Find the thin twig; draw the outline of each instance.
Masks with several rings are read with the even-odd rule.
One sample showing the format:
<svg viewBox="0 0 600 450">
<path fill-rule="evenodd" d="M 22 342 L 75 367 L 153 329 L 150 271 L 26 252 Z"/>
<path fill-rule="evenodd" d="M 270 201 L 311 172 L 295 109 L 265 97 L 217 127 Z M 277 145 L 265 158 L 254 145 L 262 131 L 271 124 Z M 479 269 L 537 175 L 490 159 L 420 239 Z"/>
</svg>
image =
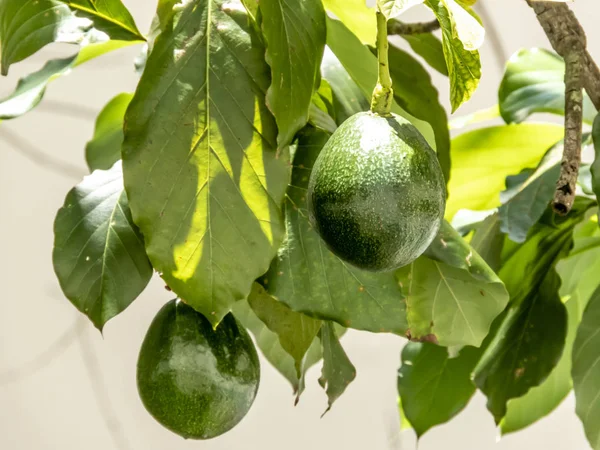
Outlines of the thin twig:
<svg viewBox="0 0 600 450">
<path fill-rule="evenodd" d="M 128 439 L 118 418 L 110 399 L 102 373 L 102 368 L 98 360 L 94 349 L 87 333 L 82 333 L 79 337 L 78 341 L 83 362 L 87 372 L 96 401 L 97 405 L 106 427 L 112 439 L 116 449 L 123 450 L 127 450 L 131 448 Z"/>
<path fill-rule="evenodd" d="M 40 166 L 59 174 L 71 178 L 79 180 L 85 175 L 85 171 L 77 166 L 71 164 L 60 160 L 49 155 L 40 150 L 35 146 L 18 135 L 4 127 L 0 133 L 0 138 L 9 144 L 16 150 L 33 162 Z"/>
<path fill-rule="evenodd" d="M 559 179 L 558 178 L 553 204 L 553 208 L 556 213 L 563 215 L 567 214 L 573 206 L 581 157 L 583 110 L 582 75 L 582 50 L 575 42 L 572 49 L 565 58 L 565 129 L 564 148 Z"/>
<path fill-rule="evenodd" d="M 46 367 L 65 352 L 82 332 L 85 328 L 86 322 L 80 318 L 54 342 L 41 353 L 34 358 L 20 366 L 15 368 L 0 372 L 0 385 L 11 384 L 32 376 L 41 370 Z"/>
<path fill-rule="evenodd" d="M 406 23 L 400 21 L 396 19 L 393 19 L 388 22 L 388 35 L 408 35 L 428 33 L 436 30 L 440 28 L 440 24 L 437 20 L 433 20 L 428 22 Z"/>
<path fill-rule="evenodd" d="M 498 66 L 503 71 L 506 63 L 508 59 L 508 55 L 504 47 L 502 39 L 494 21 L 485 4 L 485 2 L 480 1 L 475 6 L 485 26 L 486 32 L 486 38 L 489 39 L 490 44 L 494 52 Z"/>
</svg>

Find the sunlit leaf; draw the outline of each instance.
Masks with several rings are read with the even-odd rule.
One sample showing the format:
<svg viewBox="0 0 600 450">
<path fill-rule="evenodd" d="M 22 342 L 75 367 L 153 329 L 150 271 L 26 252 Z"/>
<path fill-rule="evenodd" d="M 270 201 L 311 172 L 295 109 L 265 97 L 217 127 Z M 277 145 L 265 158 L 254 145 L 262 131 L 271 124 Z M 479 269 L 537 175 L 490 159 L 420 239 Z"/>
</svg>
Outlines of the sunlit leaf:
<svg viewBox="0 0 600 450">
<path fill-rule="evenodd" d="M 375 46 L 376 40 L 376 16 L 375 9 L 367 6 L 366 0 L 323 0 L 323 4 L 327 10 L 335 15 L 363 44 L 368 45 Z"/>
<path fill-rule="evenodd" d="M 377 5 L 379 9 L 387 19 L 395 17 L 401 14 L 408 9 L 416 5 L 423 3 L 424 0 L 377 0 Z"/>
</svg>

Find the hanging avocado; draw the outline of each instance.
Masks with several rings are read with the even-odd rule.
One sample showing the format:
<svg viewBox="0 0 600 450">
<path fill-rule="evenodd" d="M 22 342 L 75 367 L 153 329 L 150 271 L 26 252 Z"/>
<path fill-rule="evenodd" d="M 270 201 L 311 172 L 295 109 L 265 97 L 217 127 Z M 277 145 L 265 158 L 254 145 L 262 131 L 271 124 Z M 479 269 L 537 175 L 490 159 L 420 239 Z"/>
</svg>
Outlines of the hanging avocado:
<svg viewBox="0 0 600 450">
<path fill-rule="evenodd" d="M 410 122 L 395 114 L 380 115 L 372 112 L 363 112 L 350 117 L 336 130 L 322 150 L 312 170 L 308 191 L 309 216 L 313 225 L 333 253 L 358 268 L 373 271 L 389 271 L 408 264 L 423 253 L 435 237 L 444 214 L 446 193 L 443 175 L 435 153 L 421 134 Z"/>
<path fill-rule="evenodd" d="M 260 368 L 256 350 L 246 331 L 236 320 L 232 314 L 228 314 L 215 330 L 204 316 L 179 300 L 172 300 L 160 310 L 151 324 L 140 350 L 137 368 L 137 385 L 142 402 L 153 417 L 168 429 L 186 438 L 199 439 L 209 439 L 223 434 L 239 423 L 249 410 L 256 396 L 260 377 Z"/>
</svg>

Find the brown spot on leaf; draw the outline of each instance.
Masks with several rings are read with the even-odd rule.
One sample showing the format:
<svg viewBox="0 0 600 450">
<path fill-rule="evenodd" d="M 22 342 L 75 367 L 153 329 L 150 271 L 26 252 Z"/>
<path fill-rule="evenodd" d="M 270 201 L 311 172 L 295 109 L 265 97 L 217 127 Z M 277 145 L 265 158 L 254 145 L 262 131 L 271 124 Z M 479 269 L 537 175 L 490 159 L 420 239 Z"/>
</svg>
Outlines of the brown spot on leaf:
<svg viewBox="0 0 600 450">
<path fill-rule="evenodd" d="M 517 368 L 515 371 L 515 379 L 519 379 L 524 373 L 525 372 L 525 368 L 521 367 L 522 368 Z"/>
</svg>

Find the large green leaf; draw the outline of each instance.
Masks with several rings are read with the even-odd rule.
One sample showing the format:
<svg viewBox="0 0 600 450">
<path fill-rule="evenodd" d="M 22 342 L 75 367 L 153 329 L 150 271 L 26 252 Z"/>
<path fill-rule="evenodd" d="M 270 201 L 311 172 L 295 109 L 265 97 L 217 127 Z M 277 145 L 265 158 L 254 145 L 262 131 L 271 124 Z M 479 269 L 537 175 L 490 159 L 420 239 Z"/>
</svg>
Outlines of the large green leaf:
<svg viewBox="0 0 600 450">
<path fill-rule="evenodd" d="M 264 103 L 264 96 L 270 82 L 268 66 L 264 62 L 264 52 L 249 26 L 245 11 L 239 2 L 227 0 L 193 0 L 174 12 L 171 22 L 157 38 L 136 92 L 127 112 L 124 132 L 123 157 L 125 184 L 134 218 L 146 239 L 146 250 L 154 266 L 173 290 L 216 325 L 236 301 L 247 297 L 255 279 L 266 271 L 283 237 L 283 222 L 280 208 L 289 179 L 289 162 L 285 152 L 276 155 L 276 126 Z"/>
<path fill-rule="evenodd" d="M 375 46 L 377 33 L 376 26 L 376 18 L 375 9 L 367 6 L 366 0 L 322 0 L 325 8 L 336 16 L 363 44 L 368 45 Z"/>
<path fill-rule="evenodd" d="M 572 352 L 572 376 L 576 402 L 576 412 L 584 426 L 585 433 L 591 445 L 594 450 L 600 449 L 600 363 L 600 326 L 600 287 L 593 294 L 584 312 L 582 320 L 578 329 Z"/>
<path fill-rule="evenodd" d="M 298 0 L 291 2 L 279 0 L 262 0 L 259 4 L 262 17 L 262 28 L 267 47 L 266 59 L 270 66 L 273 80 L 267 92 L 266 101 L 277 122 L 278 128 L 278 146 L 282 147 L 289 144 L 295 135 L 307 122 L 312 95 L 319 85 L 320 69 L 326 38 L 325 12 L 321 0 Z"/>
<path fill-rule="evenodd" d="M 141 41 L 145 39 L 137 29 L 132 17 L 120 0 L 102 0 L 98 1 L 88 0 L 5 0 L 0 3 L 0 41 L 2 74 L 6 75 L 11 64 L 18 62 L 32 55 L 46 45 L 53 42 L 82 44 L 109 39 L 131 41 Z"/>
<path fill-rule="evenodd" d="M 560 164 L 564 148 L 564 142 L 560 141 L 548 150 L 533 173 L 520 185 L 515 189 L 510 199 L 499 208 L 500 227 L 502 232 L 506 233 L 515 242 L 524 242 L 530 229 L 541 217 L 553 197 L 560 171 Z"/>
<path fill-rule="evenodd" d="M 448 68 L 445 61 L 443 45 L 439 38 L 432 33 L 418 33 L 420 34 L 404 35 L 400 36 L 407 41 L 413 51 L 420 56 L 434 69 L 443 75 L 448 76 Z"/>
<path fill-rule="evenodd" d="M 110 100 L 97 117 L 93 139 L 86 144 L 86 159 L 88 166 L 92 171 L 98 169 L 105 170 L 113 165 L 117 161 L 121 159 L 121 147 L 123 140 L 123 124 L 126 110 L 134 94 L 126 93 L 122 93 Z"/>
<path fill-rule="evenodd" d="M 408 9 L 413 6 L 423 3 L 424 0 L 377 0 L 377 6 L 378 8 L 388 20 L 401 14 Z"/>
<path fill-rule="evenodd" d="M 501 255 L 505 237 L 500 230 L 500 221 L 497 213 L 493 213 L 484 219 L 477 228 L 470 242 L 472 247 L 483 259 L 493 271 L 497 271 L 500 267 L 501 263 Z"/>
<path fill-rule="evenodd" d="M 450 135 L 448 127 L 448 119 L 445 110 L 439 101 L 438 92 L 432 83 L 430 75 L 417 60 L 407 53 L 394 46 L 389 46 L 389 66 L 394 88 L 394 97 L 402 108 L 415 117 L 429 123 L 433 129 L 435 135 L 437 154 L 446 182 L 450 175 Z"/>
<path fill-rule="evenodd" d="M 522 125 L 498 126 L 474 130 L 460 135 L 452 140 L 452 156 L 453 164 L 450 181 L 448 188 L 449 194 L 446 210 L 446 217 L 451 218 L 460 209 L 488 210 L 500 205 L 499 192 L 503 190 L 506 177 L 528 167 L 536 167 L 540 159 L 548 149 L 564 136 L 564 130 L 562 126 L 547 124 L 520 124 Z"/>
<path fill-rule="evenodd" d="M 471 379 L 470 375 L 480 356 L 480 350 L 472 347 L 465 347 L 456 358 L 449 358 L 448 349 L 429 343 L 421 343 L 409 342 L 402 351 L 402 363 L 398 373 L 398 389 L 404 414 L 419 437 L 432 427 L 446 422 L 456 415 L 466 406 L 476 389 Z"/>
<path fill-rule="evenodd" d="M 393 332 L 403 335 L 407 330 L 405 307 L 400 289 L 393 273 L 377 273 L 362 271 L 346 264 L 327 249 L 326 245 L 309 223 L 306 202 L 306 192 L 311 169 L 316 158 L 329 136 L 323 132 L 308 129 L 300 135 L 295 157 L 291 183 L 288 189 L 285 211 L 287 238 L 267 273 L 260 281 L 273 296 L 294 310 L 318 318 L 335 321 L 347 327 L 376 332 Z"/>
<path fill-rule="evenodd" d="M 401 284 L 407 307 L 407 316 L 411 339 L 420 340 L 433 340 L 444 346 L 467 345 L 479 347 L 488 332 L 491 324 L 508 303 L 508 295 L 501 281 L 482 259 L 446 221 L 425 254 L 409 265 L 398 270 L 397 275 Z"/>
<path fill-rule="evenodd" d="M 326 391 L 328 398 L 328 406 L 324 414 L 330 410 L 334 402 L 343 394 L 347 387 L 356 378 L 356 369 L 348 358 L 340 343 L 336 334 L 334 326 L 331 322 L 324 322 L 320 334 L 323 358 L 323 364 L 322 375 L 319 379 L 319 383 Z"/>
<path fill-rule="evenodd" d="M 370 99 L 377 81 L 378 75 L 378 64 L 376 56 L 372 54 L 370 50 L 360 42 L 342 22 L 327 17 L 327 44 L 339 60 L 350 76 L 359 87 L 366 98 Z M 394 101 L 392 107 L 392 112 L 401 115 L 413 123 L 433 147 L 435 147 L 435 136 L 431 127 L 428 123 L 420 120 L 411 115 L 404 110 Z"/>
<path fill-rule="evenodd" d="M 279 336 L 268 328 L 258 317 L 249 305 L 247 301 L 243 300 L 235 303 L 232 308 L 234 315 L 243 325 L 251 331 L 254 336 L 257 345 L 269 363 L 289 381 L 293 388 L 296 395 L 297 402 L 304 389 L 304 378 L 307 370 L 321 359 L 322 354 L 319 340 L 315 339 L 307 352 L 303 362 L 301 378 L 298 377 L 294 358 L 282 347 Z"/>
<path fill-rule="evenodd" d="M 278 335 L 280 343 L 283 349 L 294 358 L 298 378 L 301 378 L 303 371 L 303 362 L 304 358 L 321 327 L 322 321 L 313 319 L 303 314 L 292 311 L 289 307 L 275 299 L 265 291 L 263 287 L 256 282 L 248 299 L 248 303 L 255 313 L 266 326 L 272 331 Z"/>
<path fill-rule="evenodd" d="M 481 65 L 479 53 L 477 49 L 481 44 L 482 37 L 482 28 L 470 14 L 452 0 L 426 0 L 426 4 L 431 8 L 440 23 L 442 31 L 442 42 L 450 83 L 450 98 L 453 112 L 469 99 L 478 87 L 481 76 Z"/>
<path fill-rule="evenodd" d="M 321 70 L 323 78 L 329 83 L 333 92 L 333 103 L 334 111 L 337 123 L 340 124 L 352 115 L 369 109 L 369 102 L 361 90 L 347 72 L 338 59 L 328 47 L 326 47 L 322 63 Z"/>
<path fill-rule="evenodd" d="M 63 291 L 68 299 L 82 312 L 87 315 L 97 328 L 102 330 L 106 322 L 127 308 L 146 286 L 152 276 L 152 268 L 145 253 L 143 240 L 131 217 L 123 184 L 121 165 L 117 162 L 109 171 L 96 171 L 87 177 L 67 195 L 64 205 L 58 212 L 54 226 L 55 237 L 53 255 L 54 268 Z"/>
<path fill-rule="evenodd" d="M 567 328 L 567 312 L 559 295 L 560 279 L 555 270 L 556 263 L 569 252 L 572 243 L 573 227 L 583 219 L 585 212 L 592 204 L 587 199 L 576 203 L 575 208 L 567 218 L 554 218 L 550 207 L 540 222 L 531 230 L 528 240 L 514 251 L 505 261 L 499 273 L 511 296 L 511 305 L 493 340 L 486 350 L 475 371 L 476 384 L 488 398 L 488 408 L 494 416 L 497 423 L 506 415 L 508 400 L 525 395 L 530 389 L 541 384 L 549 375 L 558 362 L 564 347 Z"/>
<path fill-rule="evenodd" d="M 515 53 L 509 60 L 498 92 L 501 115 L 507 123 L 522 122 L 532 114 L 543 112 L 564 115 L 564 101 L 565 90 L 564 79 L 565 65 L 563 60 L 557 54 L 543 49 L 535 48 L 531 49 L 522 49 Z M 585 120 L 592 123 L 595 113 L 595 109 L 588 96 L 584 94 L 584 114 Z"/>
<path fill-rule="evenodd" d="M 119 49 L 135 43 L 124 41 L 107 41 L 102 43 L 91 44 L 84 46 L 79 53 L 71 57 L 50 60 L 38 71 L 28 75 L 20 79 L 14 92 L 4 99 L 0 100 L 0 119 L 12 119 L 20 116 L 28 112 L 37 106 L 41 101 L 45 93 L 48 84 L 55 79 L 61 76 L 69 73 L 71 69 L 92 59 L 114 50 Z"/>
</svg>

